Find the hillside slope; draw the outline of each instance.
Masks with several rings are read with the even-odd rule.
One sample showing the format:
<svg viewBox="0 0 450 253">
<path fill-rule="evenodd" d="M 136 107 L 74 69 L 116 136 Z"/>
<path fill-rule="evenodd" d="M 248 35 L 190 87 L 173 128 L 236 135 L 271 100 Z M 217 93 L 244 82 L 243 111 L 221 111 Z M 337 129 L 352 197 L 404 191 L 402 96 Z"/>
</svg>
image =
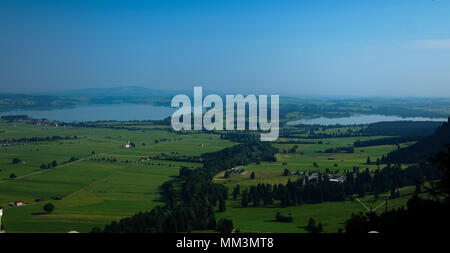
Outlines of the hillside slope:
<svg viewBox="0 0 450 253">
<path fill-rule="evenodd" d="M 443 123 L 442 126 L 438 127 L 433 135 L 427 137 L 408 147 L 399 149 L 388 154 L 382 161 L 388 163 L 412 163 L 429 160 L 430 156 L 440 150 L 442 150 L 446 144 L 450 144 L 450 122 L 449 124 L 450 116 L 448 121 Z"/>
</svg>

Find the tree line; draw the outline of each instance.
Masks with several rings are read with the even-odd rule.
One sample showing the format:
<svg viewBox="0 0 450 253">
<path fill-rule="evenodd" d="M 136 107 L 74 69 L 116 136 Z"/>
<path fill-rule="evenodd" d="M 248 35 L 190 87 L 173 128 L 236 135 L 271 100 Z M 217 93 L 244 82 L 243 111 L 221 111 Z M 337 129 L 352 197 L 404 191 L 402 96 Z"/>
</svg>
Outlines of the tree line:
<svg viewBox="0 0 450 253">
<path fill-rule="evenodd" d="M 441 177 L 441 173 L 434 167 L 424 163 L 402 169 L 400 165 L 388 165 L 382 169 L 377 169 L 372 173 L 367 169 L 361 172 L 357 166 L 351 171 L 345 171 L 345 179 L 343 183 L 329 181 L 329 175 L 317 172 L 317 177 L 308 180 L 306 176 L 293 181 L 289 180 L 286 185 L 280 184 L 260 184 L 243 189 L 238 185 L 235 186 L 232 194 L 234 199 L 241 195 L 241 207 L 256 207 L 261 206 L 268 207 L 273 206 L 276 202 L 279 207 L 285 207 L 299 205 L 306 203 L 318 203 L 330 201 L 343 201 L 348 197 L 355 195 L 362 197 L 370 193 L 377 195 L 386 192 L 391 192 L 391 196 L 394 197 L 398 195 L 397 189 L 405 186 L 422 184 L 423 182 L 437 179 Z"/>
<path fill-rule="evenodd" d="M 431 160 L 434 166 L 438 169 L 442 176 L 440 181 L 431 184 L 430 192 L 434 198 L 432 199 L 426 199 L 419 197 L 416 193 L 407 203 L 407 208 L 400 208 L 385 212 L 380 215 L 373 212 L 363 213 L 352 215 L 350 219 L 345 222 L 345 232 L 349 234 L 366 234 L 370 231 L 376 231 L 388 235 L 400 235 L 411 234 L 416 235 L 426 233 L 435 235 L 441 233 L 441 228 L 447 228 L 450 224 L 450 219 L 448 215 L 450 212 L 450 146 L 447 146 L 447 151 L 439 151 Z"/>
<path fill-rule="evenodd" d="M 12 143 L 31 142 L 39 142 L 48 141 L 67 140 L 75 140 L 79 138 L 75 135 L 76 136 L 63 136 L 65 137 L 60 136 L 56 136 L 40 137 L 28 137 L 18 138 L 4 139 L 0 140 L 0 142 L 5 143 Z"/>
</svg>

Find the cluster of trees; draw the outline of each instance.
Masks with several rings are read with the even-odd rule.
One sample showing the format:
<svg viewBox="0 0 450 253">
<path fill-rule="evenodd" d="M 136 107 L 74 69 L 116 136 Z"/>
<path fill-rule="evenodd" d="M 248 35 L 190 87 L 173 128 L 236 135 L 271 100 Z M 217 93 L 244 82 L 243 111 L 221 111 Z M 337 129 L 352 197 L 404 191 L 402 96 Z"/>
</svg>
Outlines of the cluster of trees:
<svg viewBox="0 0 450 253">
<path fill-rule="evenodd" d="M 298 145 L 294 145 L 294 146 L 290 148 L 290 149 L 286 151 L 284 149 L 283 153 L 296 153 L 297 149 L 298 149 Z"/>
<path fill-rule="evenodd" d="M 323 232 L 323 224 L 321 222 L 317 222 L 311 217 L 308 222 L 307 226 L 305 228 L 306 231 L 310 233 L 319 233 Z"/>
<path fill-rule="evenodd" d="M 43 210 L 47 212 L 47 213 L 51 213 L 54 209 L 55 208 L 53 204 L 52 203 L 48 203 L 43 206 Z"/>
<path fill-rule="evenodd" d="M 363 140 L 365 141 L 358 140 L 354 142 L 353 146 L 356 147 L 367 147 L 371 146 L 388 145 L 398 145 L 401 143 L 417 141 L 422 139 L 424 137 L 420 136 L 406 136 L 404 137 L 394 137 L 382 138 L 370 140 Z"/>
<path fill-rule="evenodd" d="M 341 131 L 342 125 L 329 126 L 307 125 L 295 125 L 296 129 L 288 129 L 280 131 L 280 137 L 285 138 L 299 138 L 299 135 L 304 135 L 300 138 L 307 139 L 311 139 L 334 138 L 341 138 L 362 136 L 366 136 L 365 134 L 361 133 L 359 129 L 355 128 L 348 128 L 344 131 Z M 332 132 L 326 132 L 327 129 L 332 129 L 334 128 L 339 128 Z M 314 144 L 313 142 L 308 144 Z M 321 142 L 317 144 L 322 144 Z M 303 144 L 298 142 L 296 143 Z"/>
<path fill-rule="evenodd" d="M 442 125 L 442 122 L 430 121 L 393 121 L 389 122 L 380 122 L 369 124 L 367 127 L 360 130 L 365 136 L 394 136 L 407 137 L 422 136 L 432 135 L 436 129 Z"/>
<path fill-rule="evenodd" d="M 41 164 L 40 168 L 43 169 L 49 169 L 54 168 L 58 166 L 58 164 L 56 160 L 51 161 L 53 162 L 47 164 L 47 166 L 45 163 Z M 70 159 L 61 163 L 61 165 L 62 165 L 73 162 L 79 159 L 75 157 L 71 157 Z"/>
<path fill-rule="evenodd" d="M 248 131 L 228 131 L 230 132 L 221 133 L 220 135 L 220 139 L 224 139 L 236 142 L 244 143 L 257 141 L 259 138 L 259 136 L 255 133 Z"/>
<path fill-rule="evenodd" d="M 191 156 L 183 155 L 181 156 L 160 156 L 150 157 L 151 159 L 164 160 L 171 161 L 188 162 L 197 162 L 197 163 L 201 162 L 201 158 L 197 156 Z"/>
<path fill-rule="evenodd" d="M 63 137 L 59 136 L 51 136 L 46 137 L 30 137 L 6 139 L 0 140 L 0 142 L 5 143 L 13 143 L 32 142 L 37 142 L 50 141 L 65 140 L 70 140 L 79 138 L 76 136 L 70 137 L 72 136 L 67 136 Z"/>
<path fill-rule="evenodd" d="M 234 227 L 233 223 L 231 219 L 227 219 L 223 218 L 221 219 L 220 219 L 218 223 L 217 230 L 221 233 L 232 233 L 234 229 Z"/>
<path fill-rule="evenodd" d="M 117 162 L 117 159 L 115 158 L 110 158 L 100 157 L 102 158 L 98 157 L 99 158 L 95 157 L 90 157 L 92 158 L 88 158 L 88 160 L 95 161 L 102 161 L 113 162 L 111 163 Z"/>
<path fill-rule="evenodd" d="M 431 199 L 421 199 L 418 195 L 414 195 L 407 203 L 407 208 L 401 208 L 385 212 L 381 215 L 371 212 L 364 214 L 353 215 L 346 223 L 345 228 L 345 232 L 351 234 L 363 234 L 372 231 L 377 231 L 381 233 L 392 235 L 407 234 L 421 234 L 425 231 L 428 233 L 441 233 L 438 227 L 447 228 L 450 224 L 450 218 L 448 214 L 450 213 L 450 147 L 447 145 L 447 151 L 440 151 L 432 159 L 433 163 L 442 174 L 441 180 L 437 183 L 432 184 L 431 193 L 437 198 Z"/>
<path fill-rule="evenodd" d="M 441 122 L 427 121 L 393 121 L 389 122 L 380 122 L 368 124 L 366 128 L 361 126 L 358 127 L 348 128 L 342 131 L 343 125 L 330 125 L 326 126 L 320 125 L 296 125 L 295 128 L 285 128 L 280 130 L 280 137 L 289 138 L 297 138 L 301 135 L 307 134 L 304 138 L 337 138 L 365 136 L 400 136 L 398 137 L 392 137 L 392 140 L 383 140 L 387 142 L 399 141 L 403 142 L 408 141 L 417 140 L 431 134 L 442 124 Z M 334 130 L 327 133 L 326 130 Z"/>
<path fill-rule="evenodd" d="M 204 167 L 208 168 L 211 171 L 216 174 L 220 171 L 232 168 L 239 165 L 246 165 L 252 162 L 265 161 L 274 162 L 276 161 L 275 154 L 279 151 L 270 145 L 270 143 L 257 141 L 253 141 L 255 142 L 250 142 L 236 145 L 216 152 L 202 154 L 201 157 L 203 159 Z"/>
<path fill-rule="evenodd" d="M 216 221 L 214 217 L 214 211 L 210 205 L 204 199 L 191 206 L 184 207 L 179 205 L 173 207 L 165 206 L 157 206 L 149 212 L 141 212 L 131 217 L 122 219 L 118 222 L 115 221 L 104 227 L 103 232 L 100 228 L 96 227 L 91 232 L 120 233 L 165 233 L 188 232 L 195 230 L 216 229 L 217 227 Z"/>
<path fill-rule="evenodd" d="M 344 184 L 345 194 L 348 195 L 357 194 L 362 197 L 369 193 L 379 194 L 385 192 L 390 191 L 394 193 L 396 189 L 409 185 L 414 185 L 440 178 L 442 175 L 435 167 L 425 163 L 419 163 L 421 164 L 409 166 L 406 168 L 402 169 L 400 165 L 391 165 L 389 164 L 385 167 L 381 169 L 377 169 L 372 173 L 367 169 L 361 172 L 359 170 L 356 166 L 353 171 L 349 171 L 345 172 L 345 179 Z"/>
<path fill-rule="evenodd" d="M 241 207 L 258 206 L 272 206 L 275 201 L 279 201 L 281 207 L 300 205 L 304 203 L 318 203 L 326 201 L 341 201 L 345 199 L 344 185 L 334 182 L 330 182 L 325 174 L 320 174 L 317 181 L 313 180 L 309 181 L 304 178 L 299 179 L 293 182 L 289 180 L 286 185 L 280 184 L 259 184 L 256 186 L 251 186 L 242 190 L 242 194 Z M 233 197 L 236 198 L 239 194 L 239 189 L 235 188 L 233 192 Z"/>
<path fill-rule="evenodd" d="M 354 147 L 338 147 L 334 148 L 329 148 L 323 151 L 323 153 L 354 153 Z"/>
<path fill-rule="evenodd" d="M 368 169 L 361 171 L 356 167 L 351 171 L 345 172 L 345 179 L 343 183 L 334 182 L 330 181 L 327 174 L 317 173 L 317 178 L 308 180 L 304 177 L 292 182 L 290 179 L 286 185 L 280 184 L 260 184 L 241 190 L 239 184 L 233 189 L 233 197 L 235 200 L 241 194 L 241 207 L 258 206 L 272 206 L 275 201 L 279 201 L 279 206 L 284 207 L 298 205 L 305 203 L 317 203 L 329 201 L 344 201 L 346 196 L 352 196 L 355 194 L 362 197 L 369 193 L 378 194 L 391 191 L 391 196 L 394 197 L 398 195 L 398 188 L 409 185 L 415 185 L 440 178 L 441 174 L 438 170 L 428 164 L 423 163 L 402 169 L 400 165 L 388 165 L 382 169 L 378 169 L 372 174 Z M 289 174 L 289 170 L 285 170 L 285 174 Z"/>
<path fill-rule="evenodd" d="M 216 229 L 222 232 L 231 232 L 233 229 L 232 221 L 224 219 L 217 224 L 215 218 L 215 208 L 218 204 L 218 211 L 225 211 L 228 194 L 228 188 L 223 185 L 212 182 L 212 178 L 220 171 L 251 162 L 266 160 L 271 161 L 275 160 L 276 149 L 273 149 L 268 143 L 258 142 L 252 142 L 241 144 L 212 153 L 203 154 L 202 157 L 204 163 L 203 167 L 192 169 L 185 167 L 180 168 L 179 176 L 176 178 L 164 183 L 160 188 L 161 200 L 165 206 L 158 206 L 154 208 L 150 212 L 140 213 L 105 226 L 103 232 L 185 232 L 193 230 Z M 93 232 L 102 232 L 100 228 L 93 228 Z"/>
<path fill-rule="evenodd" d="M 12 164 L 17 164 L 22 162 L 21 159 L 16 157 L 17 158 L 13 158 L 12 160 Z"/>
<path fill-rule="evenodd" d="M 293 221 L 293 220 L 292 216 L 288 215 L 283 215 L 279 212 L 277 212 L 275 218 L 276 221 L 280 222 L 284 222 L 288 223 Z"/>
<path fill-rule="evenodd" d="M 44 164 L 41 164 L 40 168 L 43 169 L 47 169 L 54 168 L 58 166 L 58 164 L 56 160 L 51 161 L 53 162 L 47 164 L 47 165 L 43 163 Z"/>
<path fill-rule="evenodd" d="M 166 117 L 165 119 L 161 120 L 152 120 L 151 122 L 155 125 L 171 126 L 171 117 Z"/>
</svg>

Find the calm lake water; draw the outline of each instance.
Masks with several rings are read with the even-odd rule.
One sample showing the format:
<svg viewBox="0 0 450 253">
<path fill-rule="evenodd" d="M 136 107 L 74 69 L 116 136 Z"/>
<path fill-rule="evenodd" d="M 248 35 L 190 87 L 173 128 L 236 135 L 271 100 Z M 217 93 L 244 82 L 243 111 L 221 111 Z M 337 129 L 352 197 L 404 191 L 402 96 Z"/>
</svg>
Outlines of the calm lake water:
<svg viewBox="0 0 450 253">
<path fill-rule="evenodd" d="M 311 119 L 291 121 L 286 124 L 291 125 L 296 125 L 300 124 L 311 125 L 334 125 L 338 124 L 342 125 L 363 124 L 367 124 L 386 121 L 448 121 L 444 118 L 436 118 L 414 117 L 405 117 L 378 115 L 356 115 L 354 116 L 338 118 L 328 118 L 322 117 Z"/>
<path fill-rule="evenodd" d="M 26 115 L 30 117 L 39 119 L 44 118 L 52 120 L 56 120 L 66 122 L 73 122 L 107 120 L 129 121 L 130 120 L 160 120 L 172 115 L 177 108 L 147 105 L 131 104 L 117 104 L 113 105 L 96 105 L 78 106 L 74 108 L 49 110 L 34 110 L 18 111 L 0 112 L 0 116 L 11 115 Z M 310 119 L 291 121 L 286 124 L 291 125 L 296 125 L 300 124 L 313 125 L 332 125 L 339 124 L 343 125 L 362 124 L 367 124 L 384 121 L 448 121 L 444 118 L 408 117 L 404 118 L 396 116 L 374 115 L 355 115 L 355 116 L 336 118 L 328 118 L 322 117 Z"/>
<path fill-rule="evenodd" d="M 45 118 L 51 120 L 56 120 L 64 122 L 85 121 L 110 120 L 126 121 L 133 120 L 160 120 L 172 115 L 172 114 L 177 108 L 164 107 L 148 105 L 128 104 L 118 104 L 116 105 L 98 105 L 78 106 L 74 108 L 66 109 L 59 109 L 43 111 L 35 111 L 31 110 L 27 111 L 17 111 L 1 112 L 0 116 L 11 115 L 27 115 L 32 118 L 39 118 L 37 119 Z"/>
</svg>

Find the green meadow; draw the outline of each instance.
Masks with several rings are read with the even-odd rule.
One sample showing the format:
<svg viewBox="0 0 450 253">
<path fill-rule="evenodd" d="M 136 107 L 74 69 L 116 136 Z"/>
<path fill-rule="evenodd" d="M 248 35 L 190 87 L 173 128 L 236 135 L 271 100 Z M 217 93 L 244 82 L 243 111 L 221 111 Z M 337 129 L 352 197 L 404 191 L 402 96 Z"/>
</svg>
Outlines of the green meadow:
<svg viewBox="0 0 450 253">
<path fill-rule="evenodd" d="M 335 202 L 328 202 L 313 204 L 305 204 L 297 206 L 283 207 L 251 207 L 241 208 L 241 198 L 227 201 L 227 208 L 225 212 L 218 212 L 216 215 L 221 218 L 231 218 L 235 227 L 240 229 L 241 232 L 258 233 L 270 232 L 281 233 L 306 233 L 305 227 L 311 217 L 324 224 L 324 232 L 335 233 L 344 228 L 345 221 L 349 219 L 352 214 L 364 213 L 368 210 L 356 200 L 350 200 Z M 388 210 L 404 206 L 414 191 L 414 187 L 405 187 L 400 190 L 402 196 L 388 201 Z M 367 200 L 374 200 L 374 195 L 368 195 L 360 199 L 369 209 L 379 207 L 374 211 L 381 214 L 385 209 L 385 198 L 390 194 L 386 193 L 380 195 L 371 205 Z M 278 211 L 284 215 L 289 215 L 293 217 L 293 222 L 289 223 L 283 223 L 275 221 L 275 216 Z"/>
<path fill-rule="evenodd" d="M 67 232 L 71 231 L 88 232 L 95 226 L 102 226 L 139 212 L 148 211 L 160 203 L 159 190 L 160 185 L 178 175 L 180 167 L 196 168 L 203 165 L 199 162 L 192 162 L 188 159 L 176 161 L 170 158 L 194 158 L 204 153 L 217 151 L 237 144 L 220 138 L 219 134 L 199 133 L 179 134 L 168 131 L 167 126 L 159 126 L 144 122 L 102 122 L 81 127 L 67 126 L 51 126 L 33 125 L 29 122 L 12 122 L 0 121 L 0 139 L 12 139 L 60 136 L 64 139 L 52 141 L 16 142 L 0 147 L 0 205 L 4 207 L 3 224 L 7 232 Z M 214 178 L 215 182 L 227 185 L 231 190 L 237 183 L 244 187 L 261 183 L 284 184 L 289 180 L 296 180 L 299 175 L 282 176 L 284 169 L 288 169 L 292 172 L 329 171 L 334 174 L 340 174 L 355 167 L 375 169 L 378 165 L 366 163 L 368 156 L 373 161 L 398 147 L 394 145 L 387 145 L 355 148 L 353 153 L 323 153 L 326 149 L 340 147 L 351 147 L 356 140 L 365 140 L 384 137 L 386 136 L 309 139 L 299 134 L 298 138 L 282 138 L 272 145 L 279 149 L 276 162 L 251 163 L 243 167 L 244 172 L 224 179 L 223 171 Z M 276 207 L 258 207 L 240 208 L 240 199 L 234 200 L 229 198 L 226 212 L 217 213 L 217 218 L 226 217 L 232 218 L 235 226 L 244 232 L 304 232 L 304 227 L 310 216 L 325 224 L 325 232 L 336 232 L 351 215 L 366 210 L 358 201 L 329 202 L 282 208 Z M 389 208 L 404 206 L 413 188 L 405 187 L 401 197 L 390 201 Z M 291 224 L 273 222 L 277 211 L 290 215 L 295 219 Z M 55 207 L 53 212 L 47 213 L 42 210 L 45 203 L 52 203 Z M 23 201 L 26 205 L 15 207 L 8 206 L 10 202 Z M 282 142 L 295 141 L 313 142 L 316 144 L 291 144 Z M 41 168 L 41 165 L 50 165 L 53 161 L 57 163 L 57 167 Z M 129 141 L 135 145 L 131 148 L 124 148 L 124 144 Z M 294 153 L 286 152 L 295 145 L 299 146 Z M 250 179 L 251 171 L 256 173 L 256 179 Z M 367 196 L 360 201 L 366 201 L 374 197 Z M 374 205 L 384 200 L 381 195 Z M 18 158 L 21 162 L 13 163 L 13 158 Z M 349 127 L 343 127 L 340 131 L 347 131 Z M 139 159 L 148 158 L 145 162 Z M 54 199 L 60 195 L 59 201 Z M 339 131 L 332 129 L 327 131 Z"/>
<path fill-rule="evenodd" d="M 98 128 L 86 128 L 38 126 L 27 123 L 13 123 L 1 122 L 0 139 L 4 139 L 58 136 L 77 136 L 77 139 L 35 142 L 18 142 L 8 146 L 0 147 L 0 205 L 4 207 L 3 224 L 8 232 L 67 232 L 71 231 L 88 232 L 95 226 L 101 226 L 142 211 L 148 211 L 160 203 L 158 189 L 161 184 L 177 175 L 181 166 L 194 168 L 202 165 L 199 163 L 165 160 L 149 160 L 144 163 L 139 162 L 139 158 L 175 153 L 179 156 L 197 156 L 205 152 L 216 151 L 235 144 L 221 139 L 219 135 L 202 134 L 180 135 L 150 126 L 137 130 Z M 43 211 L 43 206 L 50 201 L 56 208 L 50 215 Z M 54 160 L 59 164 L 56 168 L 40 169 L 40 165 L 50 163 Z M 9 203 L 22 200 L 26 205 L 18 207 L 10 207 Z M 135 147 L 126 149 L 122 146 L 128 141 L 135 143 Z M 73 156 L 79 160 L 66 164 Z M 14 158 L 19 158 L 20 162 L 15 164 L 11 163 Z M 62 200 L 53 200 L 58 196 L 62 196 Z M 15 179 L 10 178 L 11 174 L 17 175 Z M 116 158 L 116 162 L 109 162 L 112 158 Z M 43 200 L 36 203 L 37 198 Z"/>
</svg>

